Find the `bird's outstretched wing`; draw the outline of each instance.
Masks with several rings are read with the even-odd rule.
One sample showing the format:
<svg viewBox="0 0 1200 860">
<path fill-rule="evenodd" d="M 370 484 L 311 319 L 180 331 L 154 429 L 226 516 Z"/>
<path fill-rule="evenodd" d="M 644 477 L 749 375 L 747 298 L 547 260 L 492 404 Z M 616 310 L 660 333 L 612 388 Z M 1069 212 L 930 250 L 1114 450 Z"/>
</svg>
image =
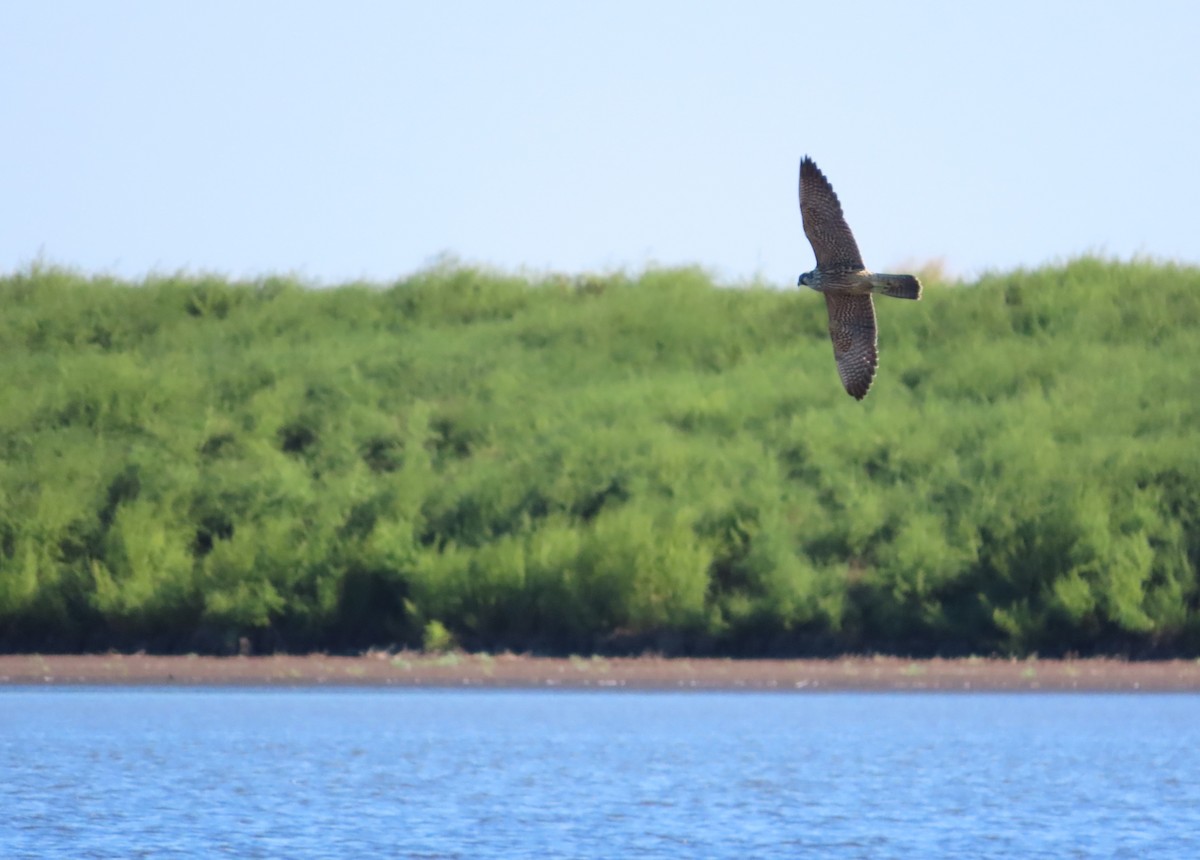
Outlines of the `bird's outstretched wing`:
<svg viewBox="0 0 1200 860">
<path fill-rule="evenodd" d="M 805 155 L 800 166 L 799 196 L 804 231 L 814 251 L 818 269 L 863 269 L 864 265 L 854 237 L 845 220 L 840 203 L 829 182 L 810 158 Z"/>
<path fill-rule="evenodd" d="M 870 294 L 839 293 L 825 293 L 829 321 L 829 328 L 839 375 L 847 392 L 860 401 L 867 393 L 872 383 L 878 363 L 876 326 L 873 302 Z"/>
</svg>

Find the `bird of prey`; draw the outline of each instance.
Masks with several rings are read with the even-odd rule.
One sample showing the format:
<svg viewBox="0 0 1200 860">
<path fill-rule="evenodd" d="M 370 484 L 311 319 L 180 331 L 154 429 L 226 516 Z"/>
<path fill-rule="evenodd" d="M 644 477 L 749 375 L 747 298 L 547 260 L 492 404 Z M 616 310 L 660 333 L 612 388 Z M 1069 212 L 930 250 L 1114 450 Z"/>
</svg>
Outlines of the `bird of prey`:
<svg viewBox="0 0 1200 860">
<path fill-rule="evenodd" d="M 799 197 L 804 231 L 814 251 L 817 267 L 799 277 L 798 286 L 807 286 L 824 294 L 829 318 L 829 329 L 839 374 L 846 391 L 858 400 L 865 397 L 873 381 L 878 362 L 876 326 L 872 293 L 907 299 L 920 299 L 922 290 L 919 280 L 911 275 L 873 273 L 866 269 L 852 233 L 845 220 L 840 203 L 831 185 L 812 160 L 805 155 L 800 166 Z"/>
</svg>

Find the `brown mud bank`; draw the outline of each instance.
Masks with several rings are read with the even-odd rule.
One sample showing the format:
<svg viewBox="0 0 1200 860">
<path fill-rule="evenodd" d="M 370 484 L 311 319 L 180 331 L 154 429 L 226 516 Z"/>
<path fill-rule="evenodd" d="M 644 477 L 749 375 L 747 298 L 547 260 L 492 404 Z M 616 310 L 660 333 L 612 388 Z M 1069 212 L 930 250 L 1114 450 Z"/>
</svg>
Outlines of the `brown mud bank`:
<svg viewBox="0 0 1200 860">
<path fill-rule="evenodd" d="M 633 658 L 550 658 L 515 655 L 377 653 L 354 657 L 315 655 L 280 655 L 256 657 L 230 657 L 126 655 L 0 655 L 0 685 L 125 685 L 322 687 L 327 686 L 582 689 L 840 691 L 1157 691 L 1200 692 L 1200 660 L 1133 662 L 1110 659 L 1051 660 L 961 659 L 913 660 L 882 656 L 805 660 L 672 659 L 649 656 Z"/>
</svg>

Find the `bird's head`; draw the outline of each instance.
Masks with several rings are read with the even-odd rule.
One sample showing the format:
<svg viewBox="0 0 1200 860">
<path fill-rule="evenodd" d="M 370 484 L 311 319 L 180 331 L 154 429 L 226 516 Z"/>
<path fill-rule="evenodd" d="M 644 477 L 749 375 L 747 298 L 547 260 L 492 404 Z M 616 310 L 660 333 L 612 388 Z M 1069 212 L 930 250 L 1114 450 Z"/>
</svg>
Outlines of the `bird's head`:
<svg viewBox="0 0 1200 860">
<path fill-rule="evenodd" d="M 796 286 L 812 286 L 815 281 L 814 272 L 807 272 L 800 275 Z"/>
</svg>

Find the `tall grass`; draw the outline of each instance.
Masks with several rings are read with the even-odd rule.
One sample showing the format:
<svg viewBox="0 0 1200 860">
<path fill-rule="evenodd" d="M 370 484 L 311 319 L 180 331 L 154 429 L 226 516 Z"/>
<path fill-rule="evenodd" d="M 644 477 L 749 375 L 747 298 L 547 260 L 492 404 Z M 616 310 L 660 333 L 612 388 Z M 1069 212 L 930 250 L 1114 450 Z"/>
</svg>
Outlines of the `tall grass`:
<svg viewBox="0 0 1200 860">
<path fill-rule="evenodd" d="M 43 268 L 0 278 L 0 648 L 230 650 L 245 635 L 260 649 L 336 649 L 422 644 L 431 629 L 467 647 L 561 652 L 652 648 L 679 653 L 1061 653 L 1200 654 L 1200 387 L 1200 270 L 1164 265 L 1082 259 L 1060 267 L 996 274 L 964 286 L 928 284 L 925 301 L 880 307 L 882 365 L 872 395 L 860 405 L 844 395 L 836 377 L 820 298 L 808 292 L 718 288 L 698 270 L 535 281 L 454 266 L 435 268 L 392 285 L 310 290 L 279 277 L 247 284 L 200 277 L 153 278 L 136 285 Z"/>
</svg>

